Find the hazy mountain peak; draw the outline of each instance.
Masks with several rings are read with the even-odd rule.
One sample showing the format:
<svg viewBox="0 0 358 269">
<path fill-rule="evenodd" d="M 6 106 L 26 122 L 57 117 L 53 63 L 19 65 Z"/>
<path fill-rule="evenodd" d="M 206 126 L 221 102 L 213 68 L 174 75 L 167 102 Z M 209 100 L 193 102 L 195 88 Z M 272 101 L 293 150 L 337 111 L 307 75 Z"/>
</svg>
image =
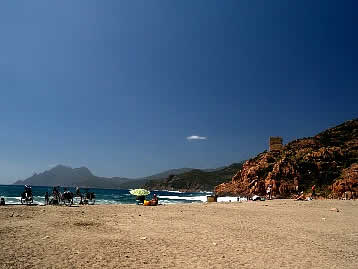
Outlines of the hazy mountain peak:
<svg viewBox="0 0 358 269">
<path fill-rule="evenodd" d="M 71 167 L 60 164 L 59 164 L 55 166 L 50 169 L 50 171 L 55 170 L 64 170 L 67 169 L 65 170 L 73 169 Z"/>
<path fill-rule="evenodd" d="M 74 170 L 84 176 L 94 176 L 90 170 L 86 167 L 80 167 L 78 168 L 74 168 Z"/>
</svg>

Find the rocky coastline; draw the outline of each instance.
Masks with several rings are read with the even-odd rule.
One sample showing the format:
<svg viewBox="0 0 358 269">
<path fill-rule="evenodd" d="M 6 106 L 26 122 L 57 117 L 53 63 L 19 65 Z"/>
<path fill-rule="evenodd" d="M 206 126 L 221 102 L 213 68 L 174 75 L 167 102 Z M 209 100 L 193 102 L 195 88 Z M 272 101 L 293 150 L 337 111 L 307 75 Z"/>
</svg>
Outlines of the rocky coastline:
<svg viewBox="0 0 358 269">
<path fill-rule="evenodd" d="M 318 194 L 322 197 L 327 198 L 358 198 L 358 119 L 354 119 L 327 130 L 313 137 L 299 139 L 291 142 L 286 145 L 279 151 L 264 152 L 245 162 L 242 169 L 237 172 L 232 178 L 231 181 L 223 183 L 215 187 L 215 193 L 220 196 L 229 195 L 242 195 L 247 196 L 258 195 L 265 196 L 267 187 L 271 184 L 273 195 L 278 198 L 289 198 L 295 196 L 300 191 L 309 192 L 312 185 L 316 185 Z"/>
</svg>

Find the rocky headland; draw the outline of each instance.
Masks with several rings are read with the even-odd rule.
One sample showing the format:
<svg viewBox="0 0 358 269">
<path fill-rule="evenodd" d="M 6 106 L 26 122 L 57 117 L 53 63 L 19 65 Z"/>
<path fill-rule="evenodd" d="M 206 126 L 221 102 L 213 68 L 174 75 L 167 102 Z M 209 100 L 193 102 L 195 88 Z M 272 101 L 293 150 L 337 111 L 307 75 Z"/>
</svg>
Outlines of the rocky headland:
<svg viewBox="0 0 358 269">
<path fill-rule="evenodd" d="M 220 196 L 227 195 L 243 195 L 247 196 L 258 195 L 265 195 L 268 185 L 272 185 L 273 196 L 283 198 L 287 198 L 297 194 L 298 191 L 309 191 L 312 185 L 316 185 L 317 193 L 323 197 L 342 198 L 353 198 L 358 196 L 358 119 L 354 119 L 320 133 L 313 137 L 306 138 L 295 140 L 285 145 L 282 149 L 268 152 L 266 151 L 245 162 L 243 166 L 232 178 L 230 182 L 223 183 L 215 187 L 215 193 Z"/>
</svg>

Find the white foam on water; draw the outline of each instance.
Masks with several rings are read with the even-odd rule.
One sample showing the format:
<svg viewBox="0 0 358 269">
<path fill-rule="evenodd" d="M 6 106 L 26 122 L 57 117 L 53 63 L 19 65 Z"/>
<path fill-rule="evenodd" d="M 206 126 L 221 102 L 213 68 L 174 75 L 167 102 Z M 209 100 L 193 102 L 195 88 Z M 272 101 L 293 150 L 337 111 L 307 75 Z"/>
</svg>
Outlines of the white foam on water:
<svg viewBox="0 0 358 269">
<path fill-rule="evenodd" d="M 12 205 L 16 205 L 21 204 L 21 197 L 9 197 L 3 196 L 1 197 L 5 199 L 5 204 Z M 33 203 L 36 204 L 40 205 L 44 205 L 44 197 L 38 196 L 34 196 L 33 199 Z"/>
<path fill-rule="evenodd" d="M 194 201 L 200 201 L 205 202 L 207 201 L 207 197 L 205 196 L 189 196 L 191 197 L 185 196 L 158 196 L 159 199 L 177 200 L 181 200 Z"/>
<path fill-rule="evenodd" d="M 116 204 L 122 204 L 122 202 L 109 199 L 96 199 L 95 204 L 106 204 L 104 205 L 109 204 L 109 205 Z"/>
<path fill-rule="evenodd" d="M 5 199 L 5 203 L 8 204 L 17 204 L 21 203 L 21 197 L 17 198 L 19 197 L 1 197 Z"/>
<path fill-rule="evenodd" d="M 185 192 L 170 190 L 153 190 L 156 191 L 163 191 L 171 193 L 185 193 Z M 204 194 L 213 194 L 213 192 L 207 191 L 200 191 L 202 192 L 197 192 L 195 193 Z"/>
<path fill-rule="evenodd" d="M 223 197 L 219 197 L 217 198 L 217 202 L 247 202 L 247 198 L 245 197 L 234 197 L 227 196 Z"/>
<path fill-rule="evenodd" d="M 218 197 L 217 200 L 217 202 L 237 202 L 239 201 L 239 197 Z"/>
<path fill-rule="evenodd" d="M 172 200 L 159 200 L 159 204 L 176 204 L 180 203 L 180 202 Z"/>
<path fill-rule="evenodd" d="M 168 191 L 166 192 L 173 193 L 182 193 L 184 192 L 176 191 Z"/>
</svg>

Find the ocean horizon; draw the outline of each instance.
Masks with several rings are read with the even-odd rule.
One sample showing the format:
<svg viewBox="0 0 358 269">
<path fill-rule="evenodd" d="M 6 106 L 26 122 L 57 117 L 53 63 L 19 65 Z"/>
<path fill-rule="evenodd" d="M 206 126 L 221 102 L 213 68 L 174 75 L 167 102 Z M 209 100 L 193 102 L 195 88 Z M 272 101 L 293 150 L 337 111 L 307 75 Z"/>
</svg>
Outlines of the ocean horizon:
<svg viewBox="0 0 358 269">
<path fill-rule="evenodd" d="M 159 198 L 159 204 L 165 204 L 190 203 L 197 203 L 206 202 L 206 196 L 213 192 L 184 192 L 176 191 L 154 190 L 146 197 L 147 201 L 151 199 L 155 193 Z M 136 204 L 135 197 L 129 193 L 130 189 L 110 189 L 88 188 L 80 188 L 81 193 L 83 193 L 87 190 L 90 192 L 94 192 L 96 196 L 96 204 Z M 5 199 L 6 204 L 11 205 L 21 204 L 21 194 L 24 190 L 24 185 L 0 185 L 0 197 Z M 45 204 L 45 194 L 47 191 L 51 197 L 53 187 L 49 186 L 32 186 L 32 189 L 34 204 L 43 205 Z M 69 190 L 74 193 L 76 188 L 70 187 L 65 187 Z M 79 203 L 79 198 L 74 198 L 74 204 Z M 64 187 L 60 187 L 62 193 L 64 188 Z"/>
</svg>

